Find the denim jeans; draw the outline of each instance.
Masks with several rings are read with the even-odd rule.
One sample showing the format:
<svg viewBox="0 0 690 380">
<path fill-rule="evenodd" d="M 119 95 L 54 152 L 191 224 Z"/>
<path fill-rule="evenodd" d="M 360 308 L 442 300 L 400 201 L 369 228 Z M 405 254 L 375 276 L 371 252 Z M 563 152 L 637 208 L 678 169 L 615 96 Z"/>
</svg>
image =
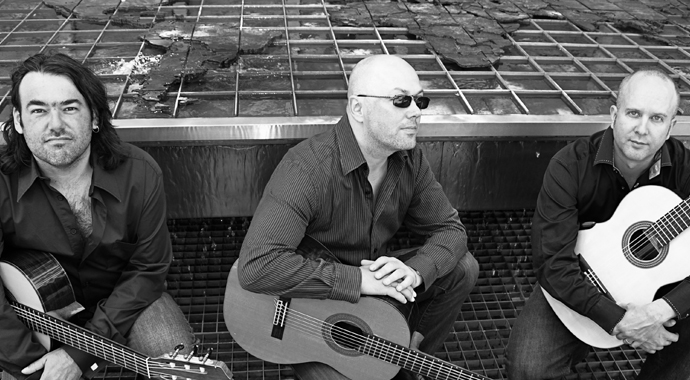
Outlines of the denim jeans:
<svg viewBox="0 0 690 380">
<path fill-rule="evenodd" d="M 571 373 L 571 368 L 585 358 L 591 347 L 577 339 L 560 321 L 544 297 L 541 287 L 537 285 L 524 307 L 512 329 L 506 353 L 506 366 L 508 379 L 515 380 L 559 379 Z M 687 319 L 678 321 L 677 325 L 668 330 L 681 334 L 679 341 L 654 354 L 648 356 L 637 379 L 642 380 L 662 379 L 667 380 L 687 380 L 690 376 L 690 325 Z"/>
<path fill-rule="evenodd" d="M 196 340 L 191 327 L 177 304 L 168 293 L 164 293 L 161 297 L 147 308 L 137 319 L 129 334 L 126 345 L 131 348 L 150 357 L 154 358 L 174 351 L 175 346 L 181 343 L 186 347 L 179 353 L 184 354 L 192 350 Z M 14 380 L 15 378 L 6 372 L 2 372 L 2 380 Z"/>
<path fill-rule="evenodd" d="M 443 277 L 437 279 L 433 284 L 417 295 L 415 302 L 404 304 L 399 303 L 398 307 L 407 318 L 411 333 L 416 331 L 424 336 L 419 348 L 423 352 L 433 355 L 446 339 L 460 311 L 462 304 L 474 287 L 478 277 L 479 268 L 476 259 L 468 252 L 450 273 Z M 296 377 L 302 380 L 343 380 L 347 378 L 329 366 L 321 363 L 302 363 L 293 366 Z"/>
</svg>

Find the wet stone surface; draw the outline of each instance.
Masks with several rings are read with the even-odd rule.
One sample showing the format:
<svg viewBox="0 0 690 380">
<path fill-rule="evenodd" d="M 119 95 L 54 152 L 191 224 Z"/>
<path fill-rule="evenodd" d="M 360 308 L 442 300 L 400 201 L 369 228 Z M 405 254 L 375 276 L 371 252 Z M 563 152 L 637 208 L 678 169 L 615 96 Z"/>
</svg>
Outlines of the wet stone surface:
<svg viewBox="0 0 690 380">
<path fill-rule="evenodd" d="M 664 35 L 665 27 L 672 22 L 690 28 L 690 0 L 410 0 L 401 2 L 389 0 L 332 0 L 328 9 L 332 26 L 379 27 L 406 28 L 408 38 L 427 41 L 431 49 L 450 67 L 462 69 L 481 69 L 500 65 L 499 59 L 511 49 L 511 41 L 507 36 L 535 19 L 568 20 L 584 31 L 600 31 L 600 22 L 610 22 L 622 31 L 641 34 L 640 38 L 658 45 L 689 46 L 690 37 Z M 170 113 L 170 95 L 178 90 L 182 81 L 192 89 L 197 84 L 208 83 L 207 73 L 234 78 L 235 73 L 290 70 L 281 45 L 273 42 L 286 38 L 281 30 L 270 30 L 254 27 L 239 29 L 239 23 L 225 20 L 221 23 L 196 23 L 190 21 L 196 1 L 126 0 L 44 0 L 45 4 L 63 17 L 71 17 L 76 29 L 93 29 L 93 25 L 110 25 L 115 28 L 140 29 L 139 39 L 145 42 L 145 54 L 150 59 L 127 93 L 141 95 L 137 102 L 146 103 L 153 112 Z M 296 64 L 302 70 L 310 64 L 307 60 Z"/>
<path fill-rule="evenodd" d="M 669 45 L 688 43 L 658 36 L 671 15 L 674 21 L 686 25 L 690 25 L 690 0 L 530 0 L 437 0 L 433 2 L 417 2 L 400 3 L 369 0 L 346 0 L 346 4 L 330 12 L 333 24 L 345 26 L 371 26 L 372 22 L 379 27 L 407 27 L 411 34 L 430 43 L 436 53 L 445 60 L 455 62 L 460 68 L 475 68 L 495 64 L 511 44 L 506 35 L 516 30 L 531 18 L 568 20 L 585 31 L 596 31 L 600 22 L 611 22 L 627 32 L 640 33 L 645 37 Z"/>
</svg>

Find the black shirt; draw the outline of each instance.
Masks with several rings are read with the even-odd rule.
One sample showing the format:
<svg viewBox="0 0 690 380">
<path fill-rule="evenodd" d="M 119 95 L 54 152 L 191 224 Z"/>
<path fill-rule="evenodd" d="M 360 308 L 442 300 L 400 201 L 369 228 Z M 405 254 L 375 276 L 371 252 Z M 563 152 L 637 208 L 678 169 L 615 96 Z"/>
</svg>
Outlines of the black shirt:
<svg viewBox="0 0 690 380">
<path fill-rule="evenodd" d="M 539 282 L 544 289 L 574 310 L 590 318 L 610 334 L 626 311 L 598 292 L 595 287 L 584 280 L 574 250 L 579 227 L 583 222 L 603 222 L 610 219 L 625 196 L 633 190 L 641 186 L 656 185 L 668 188 L 681 198 L 686 199 L 690 194 L 690 152 L 675 138 L 668 139 L 657 153 L 650 168 L 641 174 L 631 190 L 613 162 L 614 147 L 613 131 L 610 127 L 587 138 L 580 139 L 565 147 L 553 157 L 547 169 L 538 199 L 532 226 L 532 242 L 534 262 Z M 663 297 L 681 318 L 687 317 L 690 307 L 690 280 L 687 278 Z"/>
</svg>

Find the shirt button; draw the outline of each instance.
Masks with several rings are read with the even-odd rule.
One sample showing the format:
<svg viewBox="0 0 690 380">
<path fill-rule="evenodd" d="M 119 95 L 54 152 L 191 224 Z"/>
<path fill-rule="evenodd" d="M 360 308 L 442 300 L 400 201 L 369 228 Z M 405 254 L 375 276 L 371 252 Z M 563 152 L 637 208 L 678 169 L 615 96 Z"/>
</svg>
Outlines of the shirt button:
<svg viewBox="0 0 690 380">
<path fill-rule="evenodd" d="M 57 195 L 56 198 L 60 201 L 64 200 L 64 197 L 61 195 Z"/>
<path fill-rule="evenodd" d="M 73 229 L 70 230 L 70 232 L 72 235 L 76 235 L 77 234 L 77 230 L 73 228 Z"/>
</svg>

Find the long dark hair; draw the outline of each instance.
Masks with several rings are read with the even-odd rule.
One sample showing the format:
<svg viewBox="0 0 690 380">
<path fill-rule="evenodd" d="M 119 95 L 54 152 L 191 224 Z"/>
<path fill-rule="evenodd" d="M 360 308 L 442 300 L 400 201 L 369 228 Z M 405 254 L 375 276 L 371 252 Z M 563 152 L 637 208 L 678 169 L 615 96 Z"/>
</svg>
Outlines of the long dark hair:
<svg viewBox="0 0 690 380">
<path fill-rule="evenodd" d="M 31 72 L 37 72 L 66 77 L 71 80 L 84 99 L 93 117 L 97 117 L 99 132 L 91 134 L 91 153 L 95 155 L 96 161 L 103 169 L 110 171 L 118 167 L 125 160 L 124 147 L 111 122 L 112 114 L 109 108 L 105 87 L 98 77 L 88 68 L 66 55 L 59 53 L 55 54 L 37 54 L 25 60 L 12 72 L 11 103 L 15 110 L 21 110 L 21 102 L 19 94 L 19 87 L 24 77 Z M 15 172 L 21 168 L 30 165 L 32 155 L 23 135 L 16 132 L 12 113 L 5 123 L 2 132 L 7 145 L 0 150 L 0 171 L 7 175 Z"/>
</svg>

